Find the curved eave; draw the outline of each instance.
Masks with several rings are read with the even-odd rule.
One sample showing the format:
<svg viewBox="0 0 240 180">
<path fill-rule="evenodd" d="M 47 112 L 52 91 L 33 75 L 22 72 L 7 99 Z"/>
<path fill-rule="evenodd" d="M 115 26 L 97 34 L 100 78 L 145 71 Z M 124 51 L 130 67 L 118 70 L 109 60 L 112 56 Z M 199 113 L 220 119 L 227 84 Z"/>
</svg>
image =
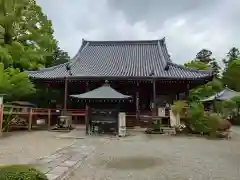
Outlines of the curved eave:
<svg viewBox="0 0 240 180">
<path fill-rule="evenodd" d="M 105 79 L 117 80 L 121 79 L 125 80 L 128 79 L 135 80 L 139 79 L 146 80 L 150 79 L 167 80 L 200 80 L 205 79 L 207 80 L 212 78 L 213 76 L 212 71 L 208 70 L 198 70 L 186 68 L 183 66 L 172 63 L 168 63 L 169 68 L 163 71 L 165 72 L 161 75 L 149 76 L 121 76 L 121 74 L 114 76 L 98 75 L 85 72 L 80 73 L 76 73 L 71 76 L 70 76 L 68 71 L 66 69 L 65 64 L 59 65 L 51 68 L 47 68 L 42 70 L 36 71 L 28 71 L 30 77 L 34 79 L 39 79 L 60 80 L 67 77 L 70 79 L 78 80 Z"/>
<path fill-rule="evenodd" d="M 154 79 L 161 80 L 207 80 L 212 79 L 213 75 L 211 71 L 196 70 L 187 68 L 183 66 L 172 63 L 165 43 L 165 39 L 160 40 L 146 41 L 117 41 L 119 42 L 111 41 L 104 42 L 92 41 L 83 41 L 82 45 L 75 57 L 70 62 L 56 66 L 39 70 L 40 71 L 26 71 L 32 79 L 57 80 L 61 80 L 67 77 L 67 78 L 77 80 L 91 80 L 98 79 L 121 80 L 150 80 Z M 136 58 L 140 60 L 138 64 L 144 64 L 143 68 L 138 66 L 134 68 L 136 62 L 134 61 L 127 65 L 125 59 L 119 56 L 119 51 L 126 54 L 130 60 Z M 115 57 L 110 61 L 114 63 L 106 62 L 102 63 L 103 57 L 107 55 Z M 111 51 L 106 51 L 105 46 L 109 47 L 109 46 L 116 43 L 111 49 Z M 134 43 L 134 49 L 139 51 L 131 51 L 131 46 L 127 43 Z M 71 66 L 71 76 L 65 65 Z M 154 76 L 150 76 L 152 69 L 154 72 Z M 142 54 L 144 52 L 150 52 L 150 51 L 154 53 Z M 139 52 L 138 56 L 132 52 Z M 122 45 L 126 45 L 127 48 L 122 48 Z M 120 70 L 119 67 L 127 67 Z M 130 71 L 128 67 L 133 67 Z M 111 53 L 115 52 L 115 56 Z M 121 46 L 118 46 L 120 42 Z M 100 54 L 100 57 L 96 56 Z"/>
<path fill-rule="evenodd" d="M 82 44 L 77 53 L 70 61 L 59 65 L 54 66 L 47 68 L 43 68 L 39 70 L 35 71 L 26 71 L 24 72 L 28 73 L 30 78 L 39 79 L 61 79 L 69 76 L 69 72 L 67 70 L 66 66 L 72 66 L 72 64 L 76 63 L 81 52 L 87 47 L 89 43 L 83 40 L 82 38 Z M 86 74 L 85 75 L 86 77 Z"/>
<path fill-rule="evenodd" d="M 61 65 L 54 67 L 41 70 L 37 71 L 28 71 L 30 77 L 34 79 L 57 80 L 61 80 L 67 77 L 68 79 L 81 80 L 102 79 L 120 80 L 120 79 L 124 80 L 128 79 L 135 80 L 139 79 L 144 80 L 149 80 L 153 79 L 164 80 L 202 80 L 206 79 L 207 80 L 212 78 L 213 76 L 212 71 L 206 70 L 199 70 L 189 69 L 182 66 L 171 63 L 169 65 L 169 69 L 165 71 L 163 75 L 159 76 L 158 75 L 152 76 L 124 76 L 118 75 L 120 76 L 114 76 L 98 75 L 85 72 L 81 73 L 74 74 L 74 71 L 72 76 L 70 76 L 68 71 L 66 69 L 65 65 Z"/>
<path fill-rule="evenodd" d="M 108 97 L 104 96 L 96 97 L 83 97 L 79 96 L 79 97 L 76 95 L 70 95 L 71 98 L 79 99 L 80 101 L 80 99 L 85 100 L 99 100 L 104 99 L 109 100 L 113 99 L 111 100 L 126 100 L 132 98 L 130 96 L 128 97 Z"/>
<path fill-rule="evenodd" d="M 28 74 L 30 78 L 39 79 L 45 79 L 50 77 L 53 78 L 63 78 L 69 75 L 69 74 L 66 69 L 66 63 L 62 64 L 55 66 L 47 68 L 45 68 L 35 71 L 26 71 L 24 72 L 28 73 Z"/>
<path fill-rule="evenodd" d="M 105 80 L 130 80 L 150 80 L 148 81 L 155 80 L 173 80 L 171 81 L 178 80 L 210 80 L 214 77 L 210 76 L 204 76 L 195 78 L 193 77 L 186 78 L 170 77 L 157 77 L 151 76 L 153 77 L 139 76 L 123 76 L 125 77 L 117 76 L 65 76 L 63 77 L 57 77 L 45 78 L 41 78 L 31 77 L 32 79 L 50 80 L 62 80 L 66 78 L 70 80 Z"/>
<path fill-rule="evenodd" d="M 186 68 L 185 66 L 176 64 L 174 63 L 168 63 L 169 69 L 173 71 L 174 73 L 175 74 L 179 76 L 180 77 L 185 78 L 183 77 L 188 78 L 190 76 L 192 76 L 193 79 L 195 79 L 207 77 L 213 77 L 213 71 L 211 70 L 201 70 Z"/>
</svg>

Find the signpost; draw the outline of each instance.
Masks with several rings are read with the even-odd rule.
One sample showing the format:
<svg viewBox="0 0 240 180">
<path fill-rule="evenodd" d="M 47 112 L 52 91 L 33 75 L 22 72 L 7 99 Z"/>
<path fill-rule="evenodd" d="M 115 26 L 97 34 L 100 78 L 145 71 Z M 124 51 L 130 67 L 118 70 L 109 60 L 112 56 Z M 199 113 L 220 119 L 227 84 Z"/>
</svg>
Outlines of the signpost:
<svg viewBox="0 0 240 180">
<path fill-rule="evenodd" d="M 126 136 L 126 113 L 122 112 L 120 112 L 118 116 L 118 134 L 121 138 L 122 137 Z"/>
</svg>

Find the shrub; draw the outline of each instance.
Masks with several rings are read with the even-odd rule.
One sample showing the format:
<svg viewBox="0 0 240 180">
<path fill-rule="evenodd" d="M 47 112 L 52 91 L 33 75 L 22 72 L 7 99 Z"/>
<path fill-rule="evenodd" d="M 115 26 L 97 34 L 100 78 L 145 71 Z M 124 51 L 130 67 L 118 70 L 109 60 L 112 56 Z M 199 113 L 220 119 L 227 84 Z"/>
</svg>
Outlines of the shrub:
<svg viewBox="0 0 240 180">
<path fill-rule="evenodd" d="M 226 131 L 230 129 L 232 125 L 231 122 L 225 119 L 224 119 L 220 121 L 220 125 L 219 130 L 222 131 Z"/>
<path fill-rule="evenodd" d="M 188 115 L 187 125 L 192 132 L 195 133 L 207 133 L 208 131 L 208 129 L 206 125 L 206 118 L 204 114 L 204 108 L 203 104 L 195 102 L 191 102 L 193 103 L 190 103 L 190 106 L 187 113 Z"/>
<path fill-rule="evenodd" d="M 184 108 L 188 106 L 188 105 L 187 101 L 179 100 L 177 101 L 175 101 L 173 105 L 172 104 L 171 108 L 174 114 L 178 114 L 183 115 L 184 113 Z"/>
<path fill-rule="evenodd" d="M 192 132 L 197 133 L 210 134 L 211 136 L 215 136 L 216 132 L 220 129 L 222 120 L 222 117 L 215 113 L 205 112 L 204 113 L 204 108 L 202 104 L 201 103 L 193 102 L 190 104 L 190 108 L 188 110 L 188 120 L 187 125 L 191 130 Z"/>
<path fill-rule="evenodd" d="M 219 115 L 215 113 L 205 113 L 205 123 L 209 133 L 210 133 L 211 136 L 216 136 L 216 132 L 220 129 L 220 124 L 222 120 L 222 117 Z"/>
<path fill-rule="evenodd" d="M 234 116 L 231 120 L 232 125 L 240 125 L 240 116 L 238 115 L 236 116 Z"/>
<path fill-rule="evenodd" d="M 48 179 L 45 174 L 44 174 L 33 168 L 27 165 L 11 165 L 7 166 L 4 166 L 0 167 L 0 180 L 48 180 Z"/>
</svg>

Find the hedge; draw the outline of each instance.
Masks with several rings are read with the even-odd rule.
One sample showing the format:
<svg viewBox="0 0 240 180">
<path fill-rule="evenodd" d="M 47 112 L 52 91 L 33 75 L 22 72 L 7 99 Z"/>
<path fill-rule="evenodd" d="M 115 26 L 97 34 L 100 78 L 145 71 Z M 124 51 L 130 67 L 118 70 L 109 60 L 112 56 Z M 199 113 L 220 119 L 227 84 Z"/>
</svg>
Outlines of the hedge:
<svg viewBox="0 0 240 180">
<path fill-rule="evenodd" d="M 48 180 L 47 176 L 34 168 L 28 165 L 9 165 L 7 166 L 0 166 L 0 180 Z"/>
</svg>

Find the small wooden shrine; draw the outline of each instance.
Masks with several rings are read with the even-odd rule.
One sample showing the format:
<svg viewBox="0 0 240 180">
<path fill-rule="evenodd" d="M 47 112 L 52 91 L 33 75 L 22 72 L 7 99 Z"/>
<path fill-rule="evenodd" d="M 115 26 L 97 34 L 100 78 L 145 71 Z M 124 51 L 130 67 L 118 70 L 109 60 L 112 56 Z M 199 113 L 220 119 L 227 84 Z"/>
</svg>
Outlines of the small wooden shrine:
<svg viewBox="0 0 240 180">
<path fill-rule="evenodd" d="M 125 127 L 119 127 L 120 123 L 119 122 L 119 114 L 121 111 L 121 102 L 123 102 L 127 100 L 130 100 L 131 96 L 125 95 L 118 92 L 112 88 L 110 86 L 107 81 L 106 81 L 104 85 L 91 91 L 81 94 L 74 95 L 70 95 L 70 97 L 88 101 L 87 102 L 88 110 L 86 118 L 86 134 L 107 133 L 112 132 L 116 134 L 117 135 L 119 135 L 119 132 L 120 128 L 127 128 Z"/>
</svg>

